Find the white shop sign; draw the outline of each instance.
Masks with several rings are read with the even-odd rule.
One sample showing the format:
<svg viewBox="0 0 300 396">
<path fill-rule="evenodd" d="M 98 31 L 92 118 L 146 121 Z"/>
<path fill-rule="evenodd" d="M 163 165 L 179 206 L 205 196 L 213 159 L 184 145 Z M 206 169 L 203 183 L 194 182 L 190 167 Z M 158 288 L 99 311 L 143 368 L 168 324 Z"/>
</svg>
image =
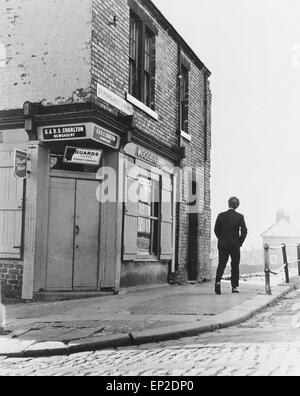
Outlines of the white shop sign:
<svg viewBox="0 0 300 396">
<path fill-rule="evenodd" d="M 103 150 L 86 149 L 84 148 L 67 146 L 65 150 L 64 159 L 64 163 L 78 164 L 95 166 L 99 166 L 100 165 L 101 157 L 102 159 Z"/>
<path fill-rule="evenodd" d="M 114 93 L 100 84 L 97 84 L 97 97 L 102 100 L 121 111 L 126 114 L 131 116 L 132 114 L 133 116 L 133 106 L 124 99 Z"/>
</svg>

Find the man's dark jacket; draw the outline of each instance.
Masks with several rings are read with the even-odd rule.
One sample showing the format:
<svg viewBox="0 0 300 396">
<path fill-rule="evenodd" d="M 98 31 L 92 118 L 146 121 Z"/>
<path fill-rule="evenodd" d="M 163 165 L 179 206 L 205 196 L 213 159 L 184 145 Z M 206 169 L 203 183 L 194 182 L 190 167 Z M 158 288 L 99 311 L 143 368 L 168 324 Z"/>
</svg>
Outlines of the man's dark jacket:
<svg viewBox="0 0 300 396">
<path fill-rule="evenodd" d="M 241 247 L 246 239 L 247 233 L 247 228 L 245 223 L 244 216 L 231 209 L 229 211 L 219 214 L 215 226 L 215 233 L 218 239 L 218 249 L 223 249 L 229 247 Z"/>
</svg>

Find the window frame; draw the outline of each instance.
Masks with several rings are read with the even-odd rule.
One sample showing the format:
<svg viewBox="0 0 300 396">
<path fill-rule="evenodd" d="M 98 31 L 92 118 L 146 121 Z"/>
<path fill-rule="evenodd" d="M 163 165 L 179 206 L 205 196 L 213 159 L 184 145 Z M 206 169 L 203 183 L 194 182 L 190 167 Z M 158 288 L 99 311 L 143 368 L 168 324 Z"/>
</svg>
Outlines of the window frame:
<svg viewBox="0 0 300 396">
<path fill-rule="evenodd" d="M 161 214 L 160 216 L 161 208 L 161 176 L 157 180 L 152 178 L 151 179 L 151 174 L 148 174 L 148 177 L 143 174 L 141 174 L 139 178 L 151 181 L 151 199 L 155 201 L 151 203 L 151 215 L 148 216 L 140 213 L 140 203 L 145 203 L 139 199 L 138 206 L 138 228 L 139 226 L 139 220 L 144 219 L 150 221 L 150 247 L 148 253 L 144 253 L 139 248 L 137 242 L 137 260 L 155 259 L 159 260 L 160 248 L 160 234 Z M 158 184 L 156 185 L 159 201 L 157 202 L 155 200 L 155 191 L 154 183 Z M 153 210 L 157 212 L 157 216 L 154 216 Z M 139 231 L 137 227 L 137 241 Z M 156 242 L 156 251 L 153 250 Z M 155 208 L 155 203 L 157 203 L 157 207 Z M 157 232 L 155 234 L 155 227 Z M 155 226 L 156 222 L 156 227 Z"/>
<path fill-rule="evenodd" d="M 153 22 L 149 23 L 149 18 L 144 12 L 139 10 L 136 6 L 130 8 L 130 20 L 129 43 L 129 76 L 128 80 L 129 94 L 149 108 L 149 109 L 154 110 L 154 84 L 153 84 L 155 77 L 155 37 L 156 33 L 153 27 Z M 132 54 L 133 31 L 138 32 L 137 37 L 135 48 L 135 59 L 132 57 L 133 53 Z M 149 64 L 147 69 L 146 67 L 146 55 L 149 56 L 148 62 Z M 136 73 L 132 72 L 133 67 Z M 131 27 L 135 25 L 134 29 Z M 133 77 L 135 75 L 135 82 Z"/>
<path fill-rule="evenodd" d="M 188 69 L 182 63 L 181 68 L 181 72 L 180 93 L 180 119 L 181 117 L 180 125 L 181 131 L 187 133 L 185 134 L 189 134 L 189 74 L 190 74 Z"/>
</svg>

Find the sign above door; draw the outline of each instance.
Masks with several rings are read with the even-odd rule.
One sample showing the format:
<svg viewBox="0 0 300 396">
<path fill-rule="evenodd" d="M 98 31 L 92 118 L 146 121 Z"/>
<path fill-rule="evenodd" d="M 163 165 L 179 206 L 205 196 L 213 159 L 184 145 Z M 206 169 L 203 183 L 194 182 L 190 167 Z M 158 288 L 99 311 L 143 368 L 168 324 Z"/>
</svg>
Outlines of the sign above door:
<svg viewBox="0 0 300 396">
<path fill-rule="evenodd" d="M 88 122 L 90 123 L 84 123 L 80 125 L 76 124 L 72 125 L 66 125 L 50 126 L 38 127 L 38 139 L 45 142 L 49 143 L 57 141 L 83 141 L 91 140 L 105 146 L 118 150 L 120 147 L 121 139 L 119 135 L 113 132 L 106 128 L 101 127 L 94 123 Z"/>
<path fill-rule="evenodd" d="M 59 127 L 43 128 L 43 139 L 46 140 L 62 140 L 67 139 L 82 138 L 86 137 L 86 129 L 85 125 L 75 125 L 71 126 L 65 126 Z"/>
</svg>

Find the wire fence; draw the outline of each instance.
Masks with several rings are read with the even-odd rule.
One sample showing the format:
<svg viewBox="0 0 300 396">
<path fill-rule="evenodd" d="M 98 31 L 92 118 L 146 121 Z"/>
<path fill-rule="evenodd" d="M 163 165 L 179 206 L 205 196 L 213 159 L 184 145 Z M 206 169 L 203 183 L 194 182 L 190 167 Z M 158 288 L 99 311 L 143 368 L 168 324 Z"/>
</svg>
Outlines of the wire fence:
<svg viewBox="0 0 300 396">
<path fill-rule="evenodd" d="M 285 275 L 285 280 L 288 285 L 290 282 L 290 266 L 297 264 L 298 266 L 298 274 L 300 277 L 300 243 L 296 245 L 289 245 L 283 244 L 279 246 L 272 247 L 265 243 L 264 249 L 265 275 L 265 286 L 267 295 L 272 295 L 271 284 L 271 275 L 279 275 L 284 269 Z M 270 251 L 277 251 L 281 249 L 282 253 L 283 265 L 278 270 L 274 271 L 271 270 L 270 261 Z M 297 261 L 290 262 L 288 261 L 287 248 L 297 248 Z"/>
</svg>

